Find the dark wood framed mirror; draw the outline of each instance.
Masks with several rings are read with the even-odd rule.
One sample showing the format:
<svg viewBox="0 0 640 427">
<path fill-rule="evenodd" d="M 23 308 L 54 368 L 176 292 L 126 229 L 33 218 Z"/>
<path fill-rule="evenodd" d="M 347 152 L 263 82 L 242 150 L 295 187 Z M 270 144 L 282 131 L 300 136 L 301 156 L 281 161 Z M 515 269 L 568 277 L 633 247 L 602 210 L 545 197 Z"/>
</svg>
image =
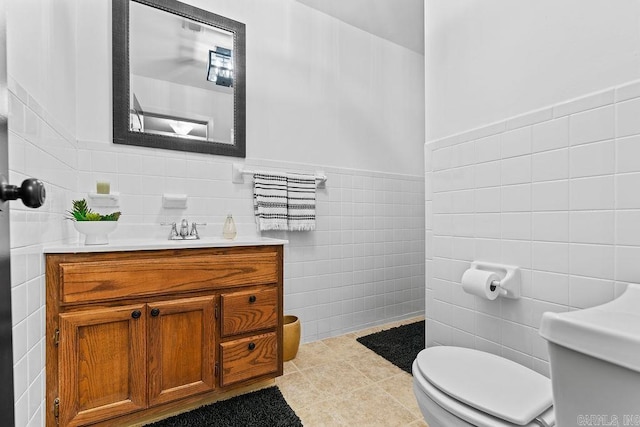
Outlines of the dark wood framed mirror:
<svg viewBox="0 0 640 427">
<path fill-rule="evenodd" d="M 239 157 L 246 155 L 245 82 L 245 24 L 175 0 L 112 0 L 113 108 L 113 143 Z"/>
</svg>

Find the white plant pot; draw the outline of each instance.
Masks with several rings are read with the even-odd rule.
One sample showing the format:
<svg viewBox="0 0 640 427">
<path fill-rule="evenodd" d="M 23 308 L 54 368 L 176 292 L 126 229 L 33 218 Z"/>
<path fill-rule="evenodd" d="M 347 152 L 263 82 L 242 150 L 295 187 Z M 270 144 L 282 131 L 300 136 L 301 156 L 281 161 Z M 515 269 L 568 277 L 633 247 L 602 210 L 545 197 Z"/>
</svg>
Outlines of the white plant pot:
<svg viewBox="0 0 640 427">
<path fill-rule="evenodd" d="M 81 233 L 85 234 L 85 245 L 97 245 L 108 244 L 108 234 L 117 228 L 117 221 L 74 221 L 73 223 L 76 230 Z"/>
</svg>

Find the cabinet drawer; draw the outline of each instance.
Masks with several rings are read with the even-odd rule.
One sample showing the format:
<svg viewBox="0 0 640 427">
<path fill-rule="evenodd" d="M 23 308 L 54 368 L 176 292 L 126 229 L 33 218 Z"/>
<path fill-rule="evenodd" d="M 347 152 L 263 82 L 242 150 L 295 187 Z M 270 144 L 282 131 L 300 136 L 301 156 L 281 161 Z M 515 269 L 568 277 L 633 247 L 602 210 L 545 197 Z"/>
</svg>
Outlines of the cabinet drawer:
<svg viewBox="0 0 640 427">
<path fill-rule="evenodd" d="M 276 287 L 263 287 L 263 288 L 246 291 L 221 294 L 222 320 L 222 336 L 227 336 L 244 332 L 276 327 L 278 319 L 278 295 Z"/>
<path fill-rule="evenodd" d="M 266 284 L 277 283 L 279 279 L 277 252 L 257 252 L 255 253 L 205 254 L 181 257 L 168 254 L 146 258 L 122 259 L 107 259 L 98 261 L 60 262 L 60 295 L 63 303 L 76 303 L 151 295 L 213 289 L 217 287 L 228 287 L 251 284 Z"/>
<path fill-rule="evenodd" d="M 278 368 L 278 359 L 277 336 L 275 332 L 274 332 L 236 340 L 220 344 L 221 362 L 221 385 L 225 386 L 270 373 L 276 372 Z"/>
</svg>

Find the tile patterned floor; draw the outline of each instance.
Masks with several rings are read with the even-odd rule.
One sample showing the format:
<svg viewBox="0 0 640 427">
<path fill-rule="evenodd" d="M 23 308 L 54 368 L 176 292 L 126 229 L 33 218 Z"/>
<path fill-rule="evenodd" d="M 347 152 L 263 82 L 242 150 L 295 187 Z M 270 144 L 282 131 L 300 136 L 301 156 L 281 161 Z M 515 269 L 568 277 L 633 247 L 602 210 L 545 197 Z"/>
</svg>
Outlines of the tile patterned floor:
<svg viewBox="0 0 640 427">
<path fill-rule="evenodd" d="M 283 376 L 278 378 L 276 382 L 288 403 L 301 419 L 305 427 L 335 427 L 342 426 L 391 427 L 395 426 L 428 427 L 424 421 L 413 395 L 411 375 L 402 370 L 357 342 L 356 338 L 386 329 L 421 320 L 423 316 L 380 326 L 361 331 L 302 345 L 295 359 L 285 363 Z"/>
</svg>

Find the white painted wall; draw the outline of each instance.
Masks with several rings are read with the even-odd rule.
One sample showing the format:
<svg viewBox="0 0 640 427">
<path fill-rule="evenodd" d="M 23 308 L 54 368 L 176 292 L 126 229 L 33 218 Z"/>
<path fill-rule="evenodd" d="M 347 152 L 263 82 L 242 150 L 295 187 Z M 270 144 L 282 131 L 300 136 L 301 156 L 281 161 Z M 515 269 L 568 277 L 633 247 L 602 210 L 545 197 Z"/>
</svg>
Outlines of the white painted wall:
<svg viewBox="0 0 640 427">
<path fill-rule="evenodd" d="M 245 23 L 247 28 L 247 159 L 267 159 L 414 175 L 423 175 L 421 155 L 424 139 L 424 56 L 353 27 L 296 1 L 225 0 L 216 2 L 215 12 Z M 78 6 L 78 17 L 93 24 L 79 29 L 78 94 L 78 139 L 111 144 L 111 67 L 105 65 L 105 58 L 110 58 L 110 3 L 102 0 L 84 0 Z M 205 9 L 211 8 L 210 1 L 195 0 L 188 2 Z"/>
<path fill-rule="evenodd" d="M 347 25 L 294 1 L 225 0 L 215 3 L 218 12 L 247 23 L 247 164 L 255 168 L 306 171 L 324 169 L 329 177 L 327 187 L 318 192 L 318 230 L 312 233 L 272 233 L 268 235 L 290 239 L 285 255 L 285 312 L 301 317 L 304 341 L 311 341 L 424 312 L 424 184 L 421 157 L 424 135 L 423 56 Z M 44 179 L 49 197 L 43 208 L 31 211 L 14 202 L 11 213 L 12 283 L 17 426 L 44 425 L 44 270 L 42 246 L 48 243 L 73 240 L 79 237 L 64 215 L 72 199 L 85 196 L 99 180 L 108 180 L 121 195 L 120 209 L 124 212 L 113 238 L 165 236 L 167 230 L 159 226 L 160 221 L 184 218 L 210 224 L 201 231 L 202 235 L 219 235 L 226 212 L 234 213 L 240 234 L 254 233 L 250 184 L 231 183 L 231 163 L 239 159 L 117 145 L 111 143 L 111 2 L 106 0 L 11 0 L 9 15 L 10 134 L 9 147 L 10 181 L 19 182 L 28 175 Z M 172 212 L 161 208 L 161 196 L 164 192 L 189 194 L 189 208 Z M 199 7 L 210 7 L 210 1 L 192 2 Z"/>
<path fill-rule="evenodd" d="M 431 0 L 425 3 L 426 63 L 426 136 L 429 141 L 524 113 L 635 79 L 640 71 L 640 32 L 638 28 L 640 2 L 633 0 L 526 0 L 517 2 L 505 0 Z"/>
</svg>

